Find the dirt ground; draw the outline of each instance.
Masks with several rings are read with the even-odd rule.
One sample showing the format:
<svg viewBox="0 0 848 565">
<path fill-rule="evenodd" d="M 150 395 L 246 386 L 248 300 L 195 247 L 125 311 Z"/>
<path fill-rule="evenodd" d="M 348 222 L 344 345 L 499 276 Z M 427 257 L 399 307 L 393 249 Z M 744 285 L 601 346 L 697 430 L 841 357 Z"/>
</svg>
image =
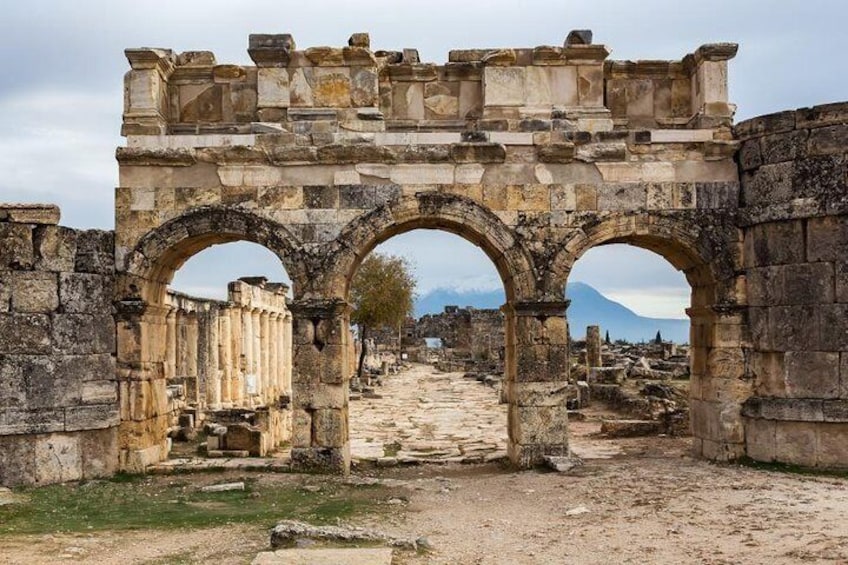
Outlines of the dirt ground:
<svg viewBox="0 0 848 565">
<path fill-rule="evenodd" d="M 624 452 L 610 458 L 589 461 L 577 474 L 563 475 L 533 471 L 515 472 L 495 464 L 409 467 L 379 470 L 378 476 L 387 487 L 374 489 L 374 496 L 385 498 L 391 509 L 374 516 L 362 516 L 356 522 L 402 536 L 426 536 L 434 549 L 426 554 L 396 552 L 397 564 L 608 563 L 848 563 L 848 479 L 804 476 L 733 466 L 718 466 L 686 457 L 686 438 L 617 439 Z M 268 545 L 268 531 L 260 527 L 233 526 L 190 531 L 144 531 L 74 535 L 7 536 L 0 538 L 0 563 L 247 563 Z M 267 478 L 285 485 L 341 480 L 299 475 L 273 475 Z"/>
<path fill-rule="evenodd" d="M 719 564 L 848 563 L 848 477 L 793 474 L 732 465 L 716 465 L 688 457 L 690 438 L 654 437 L 609 440 L 598 436 L 600 409 L 581 422 L 571 422 L 572 445 L 586 463 L 569 475 L 538 471 L 515 471 L 502 464 L 431 464 L 390 468 L 358 467 L 351 478 L 266 473 L 250 475 L 273 487 L 317 489 L 326 482 L 368 483 L 378 479 L 378 486 L 365 487 L 378 503 L 375 511 L 350 520 L 350 525 L 367 526 L 404 537 L 426 536 L 433 550 L 421 554 L 396 550 L 394 562 L 399 565 L 448 564 L 517 564 L 696 563 Z M 235 525 L 208 529 L 0 536 L 0 564 L 104 563 L 109 564 L 248 563 L 261 551 L 269 548 L 268 525 Z M 205 484 L 244 476 L 244 470 L 212 474 L 180 475 L 180 479 Z M 172 480 L 163 475 L 153 481 Z"/>
</svg>

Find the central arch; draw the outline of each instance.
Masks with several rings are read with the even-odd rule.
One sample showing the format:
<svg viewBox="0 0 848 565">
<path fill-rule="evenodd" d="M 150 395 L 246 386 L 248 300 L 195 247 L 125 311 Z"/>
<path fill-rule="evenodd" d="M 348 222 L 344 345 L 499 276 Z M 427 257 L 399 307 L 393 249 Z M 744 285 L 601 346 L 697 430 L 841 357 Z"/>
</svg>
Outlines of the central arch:
<svg viewBox="0 0 848 565">
<path fill-rule="evenodd" d="M 347 298 L 350 282 L 359 265 L 376 246 L 396 235 L 417 229 L 435 229 L 453 233 L 480 247 L 493 262 L 502 280 L 508 302 L 530 300 L 534 297 L 537 278 L 530 253 L 523 247 L 514 233 L 497 215 L 472 199 L 454 194 L 431 192 L 420 192 L 389 203 L 355 219 L 344 228 L 336 239 L 339 247 L 333 258 L 335 279 L 342 284 L 338 287 L 341 291 L 340 298 Z"/>
<path fill-rule="evenodd" d="M 533 392 L 555 388 L 562 379 L 567 355 L 567 334 L 561 301 L 557 302 L 558 311 L 540 306 L 537 300 L 539 277 L 530 254 L 518 236 L 493 212 L 471 199 L 453 194 L 422 192 L 389 203 L 356 219 L 346 226 L 336 240 L 338 248 L 333 258 L 333 279 L 338 299 L 346 302 L 352 278 L 361 262 L 376 246 L 394 236 L 416 229 L 435 229 L 453 233 L 480 247 L 493 262 L 504 285 L 506 303 L 503 308 L 505 323 L 504 377 L 509 407 L 508 430 L 510 458 L 519 466 L 537 465 L 545 455 L 566 455 L 568 450 L 564 402 L 559 406 L 547 400 L 544 406 L 538 406 L 540 395 L 533 396 Z M 345 313 L 343 325 L 349 328 L 349 314 Z M 520 379 L 523 393 L 519 394 L 516 384 Z M 346 420 L 343 429 L 347 440 L 348 429 Z"/>
<path fill-rule="evenodd" d="M 748 333 L 745 311 L 745 280 L 741 273 L 741 235 L 736 227 L 696 214 L 685 216 L 646 212 L 632 212 L 596 216 L 587 220 L 566 239 L 553 262 L 553 267 L 564 289 L 573 264 L 591 248 L 616 243 L 628 244 L 657 253 L 684 274 L 691 288 L 691 304 L 687 311 L 691 321 L 690 337 L 691 351 L 691 422 L 694 439 L 693 451 L 696 455 L 715 460 L 734 460 L 745 454 L 745 436 L 741 411 L 742 404 L 752 393 L 752 385 L 747 365 Z"/>
</svg>

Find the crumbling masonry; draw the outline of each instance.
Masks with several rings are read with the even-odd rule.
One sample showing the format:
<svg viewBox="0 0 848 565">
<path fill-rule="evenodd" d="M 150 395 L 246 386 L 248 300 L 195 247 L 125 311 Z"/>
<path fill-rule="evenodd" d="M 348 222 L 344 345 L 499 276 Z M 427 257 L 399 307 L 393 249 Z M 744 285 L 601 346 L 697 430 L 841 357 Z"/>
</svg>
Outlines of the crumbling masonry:
<svg viewBox="0 0 848 565">
<path fill-rule="evenodd" d="M 622 241 L 657 252 L 685 274 L 691 286 L 693 453 L 716 461 L 744 457 L 826 467 L 848 467 L 848 269 L 843 252 L 848 242 L 848 104 L 835 104 L 766 116 L 732 126 L 733 107 L 727 100 L 727 63 L 736 53 L 736 44 L 708 44 L 677 61 L 616 61 L 586 33 L 577 32 L 561 47 L 453 50 L 446 65 L 421 64 L 415 51 L 373 52 L 366 34 L 355 34 L 347 47 L 297 50 L 290 35 L 250 36 L 251 66 L 218 64 L 211 52 L 174 53 L 166 49 L 128 49 L 123 129 L 127 144 L 116 151 L 121 178 L 115 196 L 115 233 L 81 232 L 57 226 L 56 208 L 6 206 L 0 216 L 0 484 L 43 483 L 143 469 L 168 456 L 168 282 L 188 257 L 213 244 L 245 239 L 265 246 L 278 256 L 293 280 L 292 464 L 299 469 L 348 471 L 349 282 L 361 260 L 379 243 L 413 228 L 434 228 L 453 232 L 480 246 L 494 262 L 505 284 L 505 376 L 509 406 L 509 455 L 522 468 L 569 451 L 564 382 L 569 358 L 564 288 L 573 262 L 593 246 Z"/>
</svg>

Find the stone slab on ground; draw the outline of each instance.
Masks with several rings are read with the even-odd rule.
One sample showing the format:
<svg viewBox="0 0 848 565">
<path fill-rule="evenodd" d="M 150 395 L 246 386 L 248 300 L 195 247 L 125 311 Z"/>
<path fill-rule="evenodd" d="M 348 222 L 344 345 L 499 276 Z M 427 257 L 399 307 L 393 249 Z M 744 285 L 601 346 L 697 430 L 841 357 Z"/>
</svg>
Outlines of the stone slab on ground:
<svg viewBox="0 0 848 565">
<path fill-rule="evenodd" d="M 657 435 L 663 432 L 663 423 L 658 421 L 650 420 L 603 420 L 601 426 L 601 433 L 607 437 L 614 438 L 649 436 Z"/>
<path fill-rule="evenodd" d="M 384 465 L 389 458 L 399 464 L 469 462 L 481 462 L 505 457 L 507 452 L 507 405 L 499 403 L 498 391 L 475 380 L 464 378 L 464 372 L 440 373 L 430 366 L 415 363 L 408 371 L 386 377 L 380 390 L 380 398 L 364 398 L 350 405 L 350 429 L 351 455 L 356 460 Z"/>
<path fill-rule="evenodd" d="M 392 548 L 333 548 L 331 549 L 288 549 L 261 553 L 252 561 L 252 565 L 392 565 Z"/>
</svg>

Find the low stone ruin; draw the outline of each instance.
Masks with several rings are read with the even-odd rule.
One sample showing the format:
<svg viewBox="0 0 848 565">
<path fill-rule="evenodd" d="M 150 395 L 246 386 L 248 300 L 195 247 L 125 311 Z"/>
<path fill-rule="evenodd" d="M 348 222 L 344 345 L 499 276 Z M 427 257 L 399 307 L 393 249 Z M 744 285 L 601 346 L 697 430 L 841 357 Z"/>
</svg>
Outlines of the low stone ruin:
<svg viewBox="0 0 848 565">
<path fill-rule="evenodd" d="M 585 342 L 574 342 L 574 351 L 577 355 L 577 363 L 570 369 L 573 394 L 568 407 L 574 410 L 588 407 L 593 401 L 603 402 L 606 406 L 628 419 L 607 419 L 602 422 L 601 433 L 609 437 L 622 437 L 661 434 L 679 435 L 689 433 L 689 415 L 688 392 L 689 366 L 688 347 L 667 342 L 635 344 L 601 342 L 599 326 L 589 326 Z"/>
</svg>

